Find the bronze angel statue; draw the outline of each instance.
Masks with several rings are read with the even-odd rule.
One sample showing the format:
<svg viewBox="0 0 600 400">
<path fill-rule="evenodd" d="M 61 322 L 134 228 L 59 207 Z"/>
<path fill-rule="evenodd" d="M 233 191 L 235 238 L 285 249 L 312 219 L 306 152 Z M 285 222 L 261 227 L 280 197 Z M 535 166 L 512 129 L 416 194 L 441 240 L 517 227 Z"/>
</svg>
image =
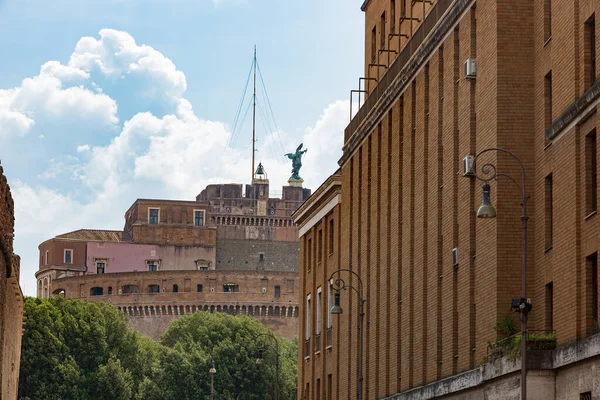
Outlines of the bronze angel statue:
<svg viewBox="0 0 600 400">
<path fill-rule="evenodd" d="M 303 143 L 301 143 L 296 150 L 295 153 L 291 153 L 285 154 L 288 158 L 292 160 L 292 175 L 290 179 L 299 180 L 303 179 L 299 176 L 299 172 L 302 166 L 301 158 L 303 154 L 307 152 L 307 149 L 301 150 L 303 146 Z"/>
</svg>

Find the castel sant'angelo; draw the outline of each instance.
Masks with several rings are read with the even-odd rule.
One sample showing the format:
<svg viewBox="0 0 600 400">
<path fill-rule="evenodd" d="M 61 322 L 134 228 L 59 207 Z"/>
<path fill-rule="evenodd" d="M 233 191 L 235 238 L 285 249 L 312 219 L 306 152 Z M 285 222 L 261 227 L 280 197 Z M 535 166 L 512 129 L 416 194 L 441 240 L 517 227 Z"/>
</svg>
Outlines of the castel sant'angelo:
<svg viewBox="0 0 600 400">
<path fill-rule="evenodd" d="M 38 296 L 46 298 L 56 295 L 110 303 L 129 316 L 132 327 L 157 339 L 171 321 L 181 315 L 201 310 L 253 316 L 282 336 L 291 338 L 296 335 L 298 323 L 298 277 L 299 255 L 298 230 L 290 215 L 310 196 L 310 190 L 302 187 L 302 180 L 290 178 L 289 185 L 283 187 L 281 198 L 269 198 L 269 182 L 264 167 L 260 163 L 250 184 L 210 184 L 192 201 L 137 199 L 125 213 L 124 230 L 77 230 L 48 239 L 39 245 L 39 269 L 36 274 Z"/>
</svg>

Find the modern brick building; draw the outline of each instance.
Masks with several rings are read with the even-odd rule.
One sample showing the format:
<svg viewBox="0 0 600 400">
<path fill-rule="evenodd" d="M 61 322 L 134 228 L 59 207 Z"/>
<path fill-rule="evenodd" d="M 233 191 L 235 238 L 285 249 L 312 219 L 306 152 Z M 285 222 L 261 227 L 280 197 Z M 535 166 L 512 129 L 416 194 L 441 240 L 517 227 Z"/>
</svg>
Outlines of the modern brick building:
<svg viewBox="0 0 600 400">
<path fill-rule="evenodd" d="M 521 297 L 521 193 L 508 179 L 492 183 L 492 202 L 499 213 L 496 219 L 478 220 L 475 213 L 481 201 L 481 181 L 463 175 L 463 159 L 491 146 L 512 150 L 525 165 L 525 182 L 521 182 L 519 164 L 509 157 L 492 151 L 477 161 L 479 166 L 489 162 L 527 188 L 529 217 L 527 293 L 533 304 L 527 329 L 532 333 L 543 331 L 557 344 L 556 350 L 531 349 L 528 378 L 528 399 L 589 399 L 599 397 L 600 338 L 598 334 L 598 218 L 596 106 L 600 101 L 595 14 L 600 8 L 599 0 L 365 0 L 365 70 L 360 89 L 365 91 L 365 101 L 346 129 L 340 168 L 294 215 L 301 234 L 301 275 L 300 339 L 305 345 L 299 359 L 299 399 L 356 399 L 359 360 L 357 297 L 351 290 L 340 293 L 344 313 L 330 320 L 329 274 L 337 268 L 349 268 L 362 278 L 366 300 L 363 398 L 368 399 L 519 399 L 520 362 L 510 357 L 496 357 L 497 345 L 487 346 L 503 335 L 493 327 L 509 315 L 519 331 L 518 315 L 510 311 L 511 299 Z M 323 331 L 332 338 L 321 340 Z"/>
<path fill-rule="evenodd" d="M 269 182 L 265 174 L 257 175 L 242 195 L 243 184 L 210 185 L 200 193 L 195 201 L 137 199 L 126 213 L 124 231 L 80 230 L 59 235 L 40 244 L 40 266 L 36 276 L 38 283 L 38 296 L 47 297 L 59 294 L 69 297 L 109 302 L 129 315 L 132 326 L 157 339 L 172 319 L 182 314 L 202 310 L 247 314 L 256 317 L 280 335 L 292 338 L 297 334 L 299 249 L 297 228 L 290 216 L 310 194 L 310 190 L 292 186 L 284 186 L 282 199 L 269 198 Z"/>
<path fill-rule="evenodd" d="M 19 285 L 20 263 L 20 258 L 13 253 L 14 221 L 14 206 L 9 186 L 6 178 L 3 174 L 3 169 L 0 165 L 0 295 L 0 399 L 17 400 L 20 361 L 23 314 L 23 296 Z"/>
</svg>

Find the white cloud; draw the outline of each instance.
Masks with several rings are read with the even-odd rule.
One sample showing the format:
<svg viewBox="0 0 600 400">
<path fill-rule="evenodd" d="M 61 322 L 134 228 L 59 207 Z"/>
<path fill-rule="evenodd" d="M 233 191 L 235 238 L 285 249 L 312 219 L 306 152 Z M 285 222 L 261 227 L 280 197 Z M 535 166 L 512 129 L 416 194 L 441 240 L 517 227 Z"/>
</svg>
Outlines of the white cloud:
<svg viewBox="0 0 600 400">
<path fill-rule="evenodd" d="M 22 281 L 25 293 L 32 295 L 35 291 L 34 273 L 37 269 L 37 245 L 57 234 L 80 228 L 122 229 L 124 212 L 137 197 L 192 199 L 209 183 L 224 182 L 250 183 L 250 151 L 229 147 L 230 127 L 222 122 L 200 118 L 183 95 L 186 87 L 185 76 L 171 61 L 149 46 L 138 46 L 128 33 L 102 29 L 99 39 L 85 37 L 79 41 L 67 66 L 52 62 L 44 63 L 38 76 L 25 79 L 19 88 L 0 91 L 0 120 L 3 110 L 21 110 L 25 118 L 32 116 L 30 131 L 36 119 L 47 125 L 58 115 L 65 120 L 82 121 L 83 130 L 100 120 L 110 123 L 108 130 L 114 136 L 105 145 L 83 144 L 70 149 L 73 154 L 50 160 L 48 168 L 37 176 L 38 181 L 17 182 L 12 186 L 16 207 L 16 249 L 22 256 Z M 258 143 L 257 162 L 261 161 L 268 172 L 272 191 L 280 191 L 290 175 L 291 163 L 282 154 L 293 150 L 302 141 L 308 150 L 303 159 L 304 166 L 301 171 L 306 187 L 316 189 L 323 180 L 337 169 L 337 161 L 341 155 L 343 129 L 347 122 L 348 101 L 336 101 L 326 108 L 313 126 L 307 127 L 301 138 L 292 138 L 284 132 L 273 133 Z M 160 117 L 142 109 L 114 130 L 118 121 L 116 101 L 104 93 L 98 84 L 91 85 L 94 91 L 81 86 L 62 87 L 66 83 L 77 84 L 83 81 L 90 82 L 98 75 L 128 79 L 133 74 L 173 103 L 172 111 Z M 56 179 L 67 175 L 69 184 L 62 190 L 50 187 L 43 180 Z M 129 101 L 137 105 L 136 96 Z"/>
</svg>

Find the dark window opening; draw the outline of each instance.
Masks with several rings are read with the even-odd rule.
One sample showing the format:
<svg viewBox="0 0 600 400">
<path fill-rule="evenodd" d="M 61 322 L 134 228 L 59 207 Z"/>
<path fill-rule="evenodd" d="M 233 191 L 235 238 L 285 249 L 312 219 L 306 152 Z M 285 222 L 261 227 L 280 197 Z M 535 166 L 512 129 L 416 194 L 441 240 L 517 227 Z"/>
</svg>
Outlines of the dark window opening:
<svg viewBox="0 0 600 400">
<path fill-rule="evenodd" d="M 160 286 L 155 284 L 153 285 L 149 285 L 148 288 L 148 293 L 151 294 L 156 294 L 160 293 Z"/>
<path fill-rule="evenodd" d="M 172 292 L 174 293 L 178 293 L 178 285 L 176 284 L 174 284 L 172 288 Z"/>
<path fill-rule="evenodd" d="M 384 11 L 381 16 L 380 23 L 380 48 L 385 50 L 386 46 L 386 18 L 385 11 Z"/>
<path fill-rule="evenodd" d="M 544 124 L 546 131 L 552 124 L 553 117 L 552 114 L 552 70 L 545 75 L 544 80 Z"/>
<path fill-rule="evenodd" d="M 71 264 L 72 262 L 72 251 L 70 250 L 65 250 L 64 257 L 64 262 L 67 264 Z"/>
<path fill-rule="evenodd" d="M 329 254 L 333 254 L 334 250 L 334 221 L 332 218 L 329 223 Z"/>
<path fill-rule="evenodd" d="M 545 327 L 546 331 L 553 331 L 553 281 L 545 285 Z"/>
<path fill-rule="evenodd" d="M 308 239 L 307 250 L 307 258 L 306 263 L 308 272 L 309 271 L 311 271 L 312 267 L 312 239 Z"/>
<path fill-rule="evenodd" d="M 97 274 L 104 274 L 105 272 L 105 263 L 97 263 L 96 266 L 97 270 Z"/>
<path fill-rule="evenodd" d="M 406 15 L 406 0 L 401 0 L 401 17 L 405 17 Z"/>
<path fill-rule="evenodd" d="M 547 250 L 552 247 L 553 239 L 553 183 L 552 174 L 549 174 L 545 179 L 545 249 Z"/>
<path fill-rule="evenodd" d="M 371 39 L 371 63 L 375 63 L 377 56 L 376 58 L 377 52 L 377 39 L 376 26 L 372 28 Z"/>
<path fill-rule="evenodd" d="M 239 286 L 236 284 L 230 283 L 226 283 L 228 284 L 223 284 L 223 292 L 231 293 L 234 292 L 239 292 Z"/>
<path fill-rule="evenodd" d="M 275 298 L 279 298 L 281 295 L 281 289 L 280 285 L 275 285 L 274 290 L 275 294 Z"/>
<path fill-rule="evenodd" d="M 148 264 L 148 271 L 153 272 L 157 271 L 157 265 L 155 264 Z"/>
<path fill-rule="evenodd" d="M 139 289 L 137 285 L 126 285 L 122 287 L 122 294 L 128 294 L 139 293 Z"/>
<path fill-rule="evenodd" d="M 323 247 L 323 236 L 321 228 L 318 232 L 318 261 L 319 263 L 322 261 Z"/>
<path fill-rule="evenodd" d="M 102 296 L 103 294 L 103 288 L 101 287 L 94 287 L 90 289 L 90 296 Z"/>
<path fill-rule="evenodd" d="M 108 295 L 112 295 L 113 293 L 113 291 L 112 286 L 109 286 L 108 289 Z"/>
<path fill-rule="evenodd" d="M 595 14 L 592 14 L 590 18 L 585 22 L 584 29 L 584 66 L 585 80 L 584 82 L 586 89 L 592 86 L 596 79 L 596 41 L 595 37 L 596 33 L 595 22 Z"/>
<path fill-rule="evenodd" d="M 395 0 L 391 0 L 390 3 L 390 33 L 395 33 L 395 9 L 396 5 Z"/>
<path fill-rule="evenodd" d="M 591 391 L 587 391 L 589 392 L 580 393 L 580 400 L 592 400 L 592 395 Z"/>
<path fill-rule="evenodd" d="M 262 262 L 265 260 L 265 254 L 264 252 L 260 252 L 259 255 L 259 261 Z"/>
<path fill-rule="evenodd" d="M 201 284 L 197 284 L 197 292 L 202 292 L 203 290 L 203 285 Z"/>
<path fill-rule="evenodd" d="M 333 391 L 332 378 L 332 374 L 328 374 L 327 381 L 327 390 L 326 397 L 327 395 L 327 400 L 332 400 Z"/>
<path fill-rule="evenodd" d="M 598 328 L 598 261 L 597 252 L 586 257 L 586 288 L 587 294 L 586 298 L 587 302 L 586 307 L 586 330 L 587 335 L 592 335 L 599 332 Z"/>
<path fill-rule="evenodd" d="M 550 39 L 552 35 L 552 17 L 551 6 L 552 0 L 544 0 L 544 40 L 546 41 Z"/>
<path fill-rule="evenodd" d="M 597 210 L 597 156 L 596 133 L 595 129 L 585 137 L 585 153 L 586 175 L 586 180 L 585 184 L 586 188 L 586 214 L 588 215 Z"/>
</svg>

